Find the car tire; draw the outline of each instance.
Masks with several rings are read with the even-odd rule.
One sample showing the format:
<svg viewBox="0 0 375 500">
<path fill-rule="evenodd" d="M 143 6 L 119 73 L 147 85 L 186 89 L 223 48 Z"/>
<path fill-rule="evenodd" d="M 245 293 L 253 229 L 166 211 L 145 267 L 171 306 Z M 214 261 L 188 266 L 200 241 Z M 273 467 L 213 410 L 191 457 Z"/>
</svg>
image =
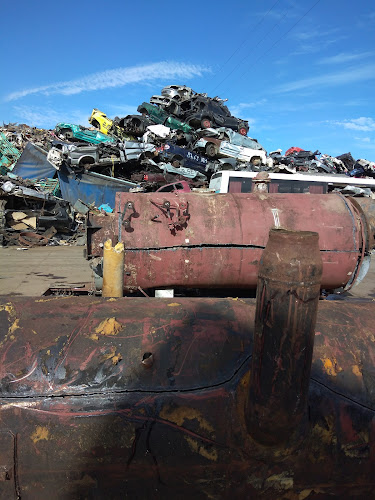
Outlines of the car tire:
<svg viewBox="0 0 375 500">
<path fill-rule="evenodd" d="M 205 149 L 205 151 L 206 155 L 210 158 L 215 158 L 217 155 L 217 150 L 216 146 L 212 143 L 207 143 Z"/>
<path fill-rule="evenodd" d="M 172 159 L 171 162 L 172 166 L 174 166 L 176 168 L 181 168 L 179 167 L 183 166 L 183 157 L 179 155 L 175 155 Z"/>
<path fill-rule="evenodd" d="M 92 124 L 92 126 L 96 128 L 100 131 L 100 127 L 101 129 L 99 122 L 97 120 L 93 120 L 91 124 Z"/>
<path fill-rule="evenodd" d="M 202 128 L 211 128 L 211 122 L 208 118 L 204 118 L 201 120 L 201 124 Z"/>
</svg>

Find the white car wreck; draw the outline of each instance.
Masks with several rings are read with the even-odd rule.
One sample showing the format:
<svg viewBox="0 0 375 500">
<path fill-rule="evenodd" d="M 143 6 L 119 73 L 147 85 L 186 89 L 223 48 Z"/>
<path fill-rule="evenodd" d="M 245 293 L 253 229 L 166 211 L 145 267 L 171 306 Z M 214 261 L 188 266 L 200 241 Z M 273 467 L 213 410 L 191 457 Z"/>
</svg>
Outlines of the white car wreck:
<svg viewBox="0 0 375 500">
<path fill-rule="evenodd" d="M 199 131 L 203 136 L 195 142 L 194 149 L 202 151 L 210 158 L 221 158 L 225 157 L 234 158 L 240 162 L 251 163 L 255 166 L 262 165 L 273 166 L 273 162 L 272 158 L 267 157 L 267 153 L 257 140 L 240 134 L 228 128 L 222 127 L 217 129 L 211 128 Z"/>
</svg>

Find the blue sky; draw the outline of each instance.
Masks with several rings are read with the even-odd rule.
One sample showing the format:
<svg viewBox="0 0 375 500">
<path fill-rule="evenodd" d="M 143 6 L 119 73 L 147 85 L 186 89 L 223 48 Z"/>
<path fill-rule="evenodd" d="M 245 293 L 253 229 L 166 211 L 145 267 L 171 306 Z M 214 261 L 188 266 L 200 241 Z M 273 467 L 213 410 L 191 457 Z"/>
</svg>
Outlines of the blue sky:
<svg viewBox="0 0 375 500">
<path fill-rule="evenodd" d="M 18 122 L 45 128 L 53 128 L 57 122 L 63 121 L 88 125 L 87 118 L 95 106 L 111 117 L 135 113 L 138 105 L 169 84 L 185 84 L 197 91 L 228 98 L 227 104 L 234 115 L 250 120 L 249 136 L 255 137 L 268 151 L 296 146 L 309 150 L 317 150 L 334 156 L 350 151 L 354 157 L 375 161 L 375 4 L 367 0 L 242 0 L 207 2 L 154 1 L 149 0 L 100 2 L 96 0 L 76 2 L 19 1 L 5 2 L 1 9 L 1 46 L 6 55 L 0 77 L 0 123 Z"/>
</svg>

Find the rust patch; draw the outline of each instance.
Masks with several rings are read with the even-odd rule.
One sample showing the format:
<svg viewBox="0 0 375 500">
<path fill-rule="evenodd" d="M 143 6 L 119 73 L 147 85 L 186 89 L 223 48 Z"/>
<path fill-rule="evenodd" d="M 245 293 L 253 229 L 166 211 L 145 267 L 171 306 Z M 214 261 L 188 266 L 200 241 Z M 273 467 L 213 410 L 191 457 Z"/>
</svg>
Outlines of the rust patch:
<svg viewBox="0 0 375 500">
<path fill-rule="evenodd" d="M 95 330 L 96 333 L 101 335 L 108 336 L 114 336 L 118 334 L 122 329 L 123 328 L 122 324 L 117 321 L 115 317 L 111 317 L 113 318 L 107 318 L 101 322 L 97 328 Z M 92 334 L 90 337 L 93 338 Z"/>
<path fill-rule="evenodd" d="M 33 442 L 36 443 L 39 441 L 44 440 L 49 440 L 49 431 L 47 427 L 39 426 L 37 426 L 35 431 L 30 436 Z"/>
</svg>

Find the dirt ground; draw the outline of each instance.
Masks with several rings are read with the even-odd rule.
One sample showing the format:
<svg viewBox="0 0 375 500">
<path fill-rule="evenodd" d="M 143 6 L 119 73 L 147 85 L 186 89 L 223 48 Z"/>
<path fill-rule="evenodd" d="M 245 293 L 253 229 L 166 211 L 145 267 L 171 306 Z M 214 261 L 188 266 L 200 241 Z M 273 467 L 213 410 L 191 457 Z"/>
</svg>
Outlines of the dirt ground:
<svg viewBox="0 0 375 500">
<path fill-rule="evenodd" d="M 92 272 L 89 266 L 89 262 L 83 257 L 83 246 L 64 246 L 57 247 L 56 246 L 30 248 L 26 250 L 17 250 L 17 247 L 0 247 L 0 295 L 10 295 L 41 296 L 51 286 L 88 283 L 92 283 Z M 359 298 L 375 299 L 375 255 L 373 255 L 370 269 L 362 283 L 354 287 L 350 291 L 345 293 L 345 297 L 352 299 Z"/>
<path fill-rule="evenodd" d="M 55 286 L 59 284 L 74 284 L 86 282 L 91 282 L 91 271 L 88 261 L 83 258 L 83 246 L 48 246 L 46 247 L 37 247 L 26 250 L 17 250 L 17 247 L 0 247 L 0 295 L 11 295 L 40 296 L 51 286 Z"/>
</svg>

